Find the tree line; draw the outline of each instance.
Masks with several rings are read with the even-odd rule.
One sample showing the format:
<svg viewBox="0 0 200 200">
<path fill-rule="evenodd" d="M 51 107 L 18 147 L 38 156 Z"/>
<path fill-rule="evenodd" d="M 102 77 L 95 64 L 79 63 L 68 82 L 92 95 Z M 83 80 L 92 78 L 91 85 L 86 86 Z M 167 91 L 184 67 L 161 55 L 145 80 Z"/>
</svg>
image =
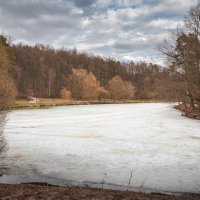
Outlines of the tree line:
<svg viewBox="0 0 200 200">
<path fill-rule="evenodd" d="M 99 56 L 95 56 L 91 54 L 76 51 L 78 50 L 59 49 L 55 49 L 51 47 L 38 44 L 34 46 L 30 46 L 21 44 L 18 44 L 11 47 L 16 59 L 15 81 L 19 92 L 32 96 L 41 97 L 60 97 L 61 91 L 64 88 L 70 90 L 74 99 L 86 99 L 86 95 L 82 97 L 80 90 L 76 90 L 78 86 L 72 86 L 73 81 L 71 80 L 78 72 L 78 71 L 84 74 L 89 73 L 90 79 L 94 84 L 98 85 L 98 91 L 101 93 L 105 93 L 110 92 L 104 96 L 116 99 L 128 98 L 143 99 L 165 99 L 167 95 L 165 95 L 163 78 L 165 79 L 169 72 L 164 68 L 156 64 L 141 62 L 136 63 L 134 62 L 120 62 L 110 58 L 103 58 Z M 123 81 L 123 87 L 118 87 L 118 91 L 121 88 L 123 92 L 118 92 L 119 98 L 111 89 L 111 80 L 117 82 Z M 126 90 L 133 91 L 130 95 L 124 94 Z M 84 85 L 85 91 L 88 84 L 85 80 Z M 100 95 L 96 94 L 96 98 L 101 98 L 102 94 Z M 94 94 L 91 94 L 91 98 L 93 99 Z M 97 82 L 96 84 L 94 78 L 95 78 Z M 104 88 L 107 91 L 103 91 Z M 79 78 L 81 78 L 80 74 Z"/>
</svg>

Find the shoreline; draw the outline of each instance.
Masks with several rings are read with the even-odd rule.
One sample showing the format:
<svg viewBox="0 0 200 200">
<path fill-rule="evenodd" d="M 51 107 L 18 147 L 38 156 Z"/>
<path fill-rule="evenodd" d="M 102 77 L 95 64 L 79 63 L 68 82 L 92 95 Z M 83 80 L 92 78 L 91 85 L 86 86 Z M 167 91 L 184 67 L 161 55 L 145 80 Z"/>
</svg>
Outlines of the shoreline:
<svg viewBox="0 0 200 200">
<path fill-rule="evenodd" d="M 81 199 L 93 199 L 97 200 L 118 199 L 146 200 L 183 200 L 200 200 L 200 194 L 191 194 L 188 196 L 185 195 L 181 196 L 177 196 L 165 194 L 157 193 L 145 193 L 139 192 L 125 191 L 106 189 L 95 188 L 87 187 L 67 186 L 63 186 L 51 185 L 44 183 L 36 184 L 38 183 L 29 183 L 27 184 L 0 184 L 0 199 L 56 199 L 54 200 L 61 199 L 72 199 L 76 200 Z"/>
<path fill-rule="evenodd" d="M 172 108 L 179 110 L 181 113 L 182 111 L 182 116 L 184 116 L 191 119 L 200 120 L 200 114 L 198 110 L 194 109 L 193 110 L 189 104 L 185 105 L 184 104 L 180 104 L 178 105 L 174 105 L 174 107 Z"/>
<path fill-rule="evenodd" d="M 14 105 L 13 105 L 11 109 L 13 110 L 26 109 L 43 109 L 58 106 L 63 106 L 82 105 L 90 105 L 107 104 L 122 104 L 141 103 L 160 103 L 164 101 L 154 100 L 96 100 L 84 101 L 76 100 L 78 101 L 71 100 L 73 101 L 67 101 L 60 99 L 41 99 L 41 102 L 31 103 L 25 100 L 16 100 Z"/>
<path fill-rule="evenodd" d="M 36 103 L 25 101 L 27 100 L 18 99 L 20 100 L 16 100 L 14 104 L 11 108 L 11 110 L 20 110 L 39 109 L 46 109 L 59 106 L 66 106 L 85 105 L 97 105 L 102 104 L 100 105 L 107 104 L 125 104 L 154 103 L 173 103 L 175 104 L 176 102 L 167 101 L 155 100 L 109 100 L 111 99 L 105 100 L 87 100 L 89 101 L 73 100 L 68 101 L 61 99 L 41 99 L 41 101 Z M 182 116 L 192 119 L 200 120 L 200 112 L 199 114 L 196 110 L 192 110 L 190 106 L 186 105 L 186 108 L 184 105 L 180 104 L 178 105 L 174 105 L 173 108 L 182 112 Z"/>
</svg>

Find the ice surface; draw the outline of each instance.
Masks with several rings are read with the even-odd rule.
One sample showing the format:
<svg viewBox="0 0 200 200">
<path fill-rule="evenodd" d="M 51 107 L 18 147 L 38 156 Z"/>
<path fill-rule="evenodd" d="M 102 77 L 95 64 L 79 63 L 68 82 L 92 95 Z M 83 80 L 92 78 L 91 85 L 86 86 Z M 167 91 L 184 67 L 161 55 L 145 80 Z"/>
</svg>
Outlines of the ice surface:
<svg viewBox="0 0 200 200">
<path fill-rule="evenodd" d="M 127 187 L 132 170 L 132 177 L 130 183 L 129 188 L 147 188 L 155 190 L 178 192 L 200 192 L 200 121 L 189 119 L 181 116 L 180 112 L 172 108 L 173 104 L 163 103 L 149 103 L 147 104 L 124 104 L 102 105 L 64 106 L 41 110 L 30 110 L 14 111 L 9 115 L 9 119 L 5 128 L 5 136 L 9 145 L 8 155 L 3 164 L 5 166 L 0 171 L 4 176 L 0 177 L 0 182 L 38 181 L 42 181 L 50 179 L 62 182 L 84 182 L 84 181 L 114 186 L 119 185 Z"/>
</svg>

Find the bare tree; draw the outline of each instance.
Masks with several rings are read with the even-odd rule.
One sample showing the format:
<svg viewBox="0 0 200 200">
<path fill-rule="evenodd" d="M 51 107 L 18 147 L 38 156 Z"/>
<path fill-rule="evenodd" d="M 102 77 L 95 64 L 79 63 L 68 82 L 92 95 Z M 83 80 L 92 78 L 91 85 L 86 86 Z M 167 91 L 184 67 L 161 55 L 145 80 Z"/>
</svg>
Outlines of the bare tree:
<svg viewBox="0 0 200 200">
<path fill-rule="evenodd" d="M 6 113 L 4 111 L 0 111 L 0 160 L 4 158 L 5 156 L 5 155 L 7 148 L 7 144 L 3 134 L 3 125 L 4 127 Z"/>
<path fill-rule="evenodd" d="M 11 106 L 15 98 L 16 94 L 15 86 L 10 74 L 12 74 L 13 70 L 13 60 L 12 53 L 10 50 L 8 42 L 7 44 L 7 40 L 4 36 L 0 36 L 0 159 L 2 159 L 5 155 L 6 147 L 6 143 L 3 134 L 3 127 L 5 122 L 6 114 L 8 110 Z"/>
<path fill-rule="evenodd" d="M 3 131 L 3 127 L 4 125 L 7 112 L 14 100 L 15 94 L 15 88 L 12 80 L 8 75 L 4 73 L 0 73 L 0 159 L 2 159 L 5 155 L 6 149 L 6 142 L 4 138 Z"/>
<path fill-rule="evenodd" d="M 181 101 L 186 103 L 190 103 L 192 109 L 196 109 L 196 103 L 198 106 L 198 110 L 200 107 L 200 2 L 191 8 L 185 18 L 185 22 L 183 26 L 180 26 L 175 30 L 171 33 L 170 37 L 166 40 L 159 46 L 159 50 L 166 56 L 170 64 L 171 72 L 180 78 L 182 83 L 178 91 L 181 92 L 178 96 L 181 97 Z"/>
</svg>

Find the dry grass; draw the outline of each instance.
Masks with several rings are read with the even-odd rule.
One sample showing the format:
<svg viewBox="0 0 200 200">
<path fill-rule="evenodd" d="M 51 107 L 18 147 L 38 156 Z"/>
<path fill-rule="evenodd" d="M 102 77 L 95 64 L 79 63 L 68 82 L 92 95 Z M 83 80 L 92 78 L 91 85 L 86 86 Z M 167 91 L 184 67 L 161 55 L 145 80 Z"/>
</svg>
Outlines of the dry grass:
<svg viewBox="0 0 200 200">
<path fill-rule="evenodd" d="M 71 100 L 58 99 L 44 98 L 39 98 L 40 101 L 36 103 L 31 103 L 24 99 L 19 99 L 15 101 L 15 103 L 12 108 L 15 109 L 31 109 L 48 108 L 54 106 L 73 105 L 80 105 L 97 104 L 115 104 L 134 103 L 157 103 L 162 101 L 154 100 L 109 100 L 111 99 L 103 100 L 93 100 L 89 101 Z"/>
</svg>

